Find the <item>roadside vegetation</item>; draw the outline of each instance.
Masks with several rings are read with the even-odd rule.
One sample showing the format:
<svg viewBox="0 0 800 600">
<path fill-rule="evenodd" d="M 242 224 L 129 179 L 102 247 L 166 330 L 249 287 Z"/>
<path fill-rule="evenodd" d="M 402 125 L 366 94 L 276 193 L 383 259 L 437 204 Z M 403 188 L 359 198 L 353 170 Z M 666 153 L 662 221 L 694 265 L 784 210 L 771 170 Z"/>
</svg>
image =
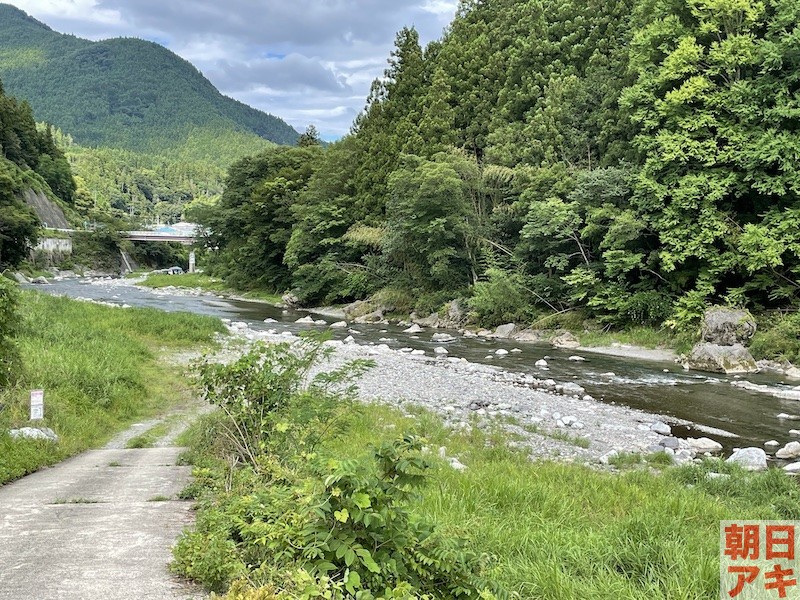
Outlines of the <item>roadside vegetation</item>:
<svg viewBox="0 0 800 600">
<path fill-rule="evenodd" d="M 319 343 L 308 339 L 298 346 L 258 347 L 231 365 L 200 364 L 199 383 L 208 400 L 220 409 L 200 420 L 185 436 L 196 479 L 183 494 L 198 500 L 197 527 L 185 533 L 175 548 L 174 570 L 231 600 L 382 598 L 461 598 L 624 599 L 711 598 L 719 595 L 719 521 L 723 519 L 794 519 L 800 517 L 800 491 L 794 479 L 778 470 L 752 474 L 718 460 L 679 468 L 666 465 L 662 457 L 632 457 L 616 465 L 622 472 L 612 473 L 578 465 L 531 461 L 525 453 L 511 447 L 507 433 L 475 428 L 456 433 L 444 427 L 439 417 L 423 411 L 354 404 L 347 388 L 354 374 L 367 365 L 347 366 L 307 383 L 306 373 L 325 353 Z M 460 472 L 439 456 L 440 449 L 468 467 Z"/>
<path fill-rule="evenodd" d="M 181 313 L 166 313 L 152 309 L 118 309 L 30 292 L 20 292 L 0 276 L 0 307 L 8 296 L 6 287 L 20 300 L 13 316 L 13 334 L 7 334 L 8 314 L 0 310 L 0 342 L 4 351 L 3 365 L 7 356 L 15 357 L 5 383 L 0 382 L 0 485 L 89 448 L 98 446 L 135 420 L 156 414 L 185 399 L 190 392 L 184 379 L 178 375 L 184 369 L 163 360 L 163 356 L 179 350 L 212 345 L 215 334 L 223 331 L 223 325 L 216 319 Z M 7 430 L 27 426 L 51 428 L 60 438 L 57 443 L 42 440 L 12 439 Z M 45 394 L 45 417 L 43 421 L 29 422 L 29 395 L 31 389 L 43 389 Z M 5 354 L 6 347 L 14 349 L 12 354 Z"/>
</svg>

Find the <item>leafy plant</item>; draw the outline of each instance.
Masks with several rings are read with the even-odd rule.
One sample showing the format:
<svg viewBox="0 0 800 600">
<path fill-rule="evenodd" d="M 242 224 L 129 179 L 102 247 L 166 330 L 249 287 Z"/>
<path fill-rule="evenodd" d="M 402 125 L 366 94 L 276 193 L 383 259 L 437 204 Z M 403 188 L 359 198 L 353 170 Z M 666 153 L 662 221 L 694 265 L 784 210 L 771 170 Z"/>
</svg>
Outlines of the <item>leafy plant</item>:
<svg viewBox="0 0 800 600">
<path fill-rule="evenodd" d="M 197 365 L 198 383 L 205 399 L 222 410 L 226 417 L 220 431 L 229 443 L 237 459 L 247 463 L 258 471 L 261 467 L 260 455 L 271 452 L 286 459 L 291 458 L 293 451 L 311 452 L 321 437 L 331 430 L 330 417 L 354 396 L 355 390 L 352 380 L 372 364 L 365 360 L 352 361 L 335 370 L 310 375 L 313 366 L 330 355 L 332 349 L 324 345 L 324 338 L 317 336 L 306 336 L 297 344 L 286 343 L 269 345 L 262 343 L 255 344 L 252 349 L 230 364 L 220 364 L 206 360 Z"/>
</svg>

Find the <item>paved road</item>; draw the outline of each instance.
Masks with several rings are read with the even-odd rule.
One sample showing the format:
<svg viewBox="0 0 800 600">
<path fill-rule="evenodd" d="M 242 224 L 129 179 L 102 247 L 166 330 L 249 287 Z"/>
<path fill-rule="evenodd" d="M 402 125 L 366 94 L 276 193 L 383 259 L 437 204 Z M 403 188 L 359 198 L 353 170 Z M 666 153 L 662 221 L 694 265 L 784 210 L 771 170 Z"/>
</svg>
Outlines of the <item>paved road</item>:
<svg viewBox="0 0 800 600">
<path fill-rule="evenodd" d="M 181 600 L 203 598 L 204 594 L 169 574 L 170 548 L 183 528 L 191 521 L 190 502 L 176 500 L 176 495 L 190 478 L 190 467 L 175 466 L 180 449 L 167 447 L 143 449 L 113 448 L 91 451 L 0 488 L 0 600 Z"/>
</svg>

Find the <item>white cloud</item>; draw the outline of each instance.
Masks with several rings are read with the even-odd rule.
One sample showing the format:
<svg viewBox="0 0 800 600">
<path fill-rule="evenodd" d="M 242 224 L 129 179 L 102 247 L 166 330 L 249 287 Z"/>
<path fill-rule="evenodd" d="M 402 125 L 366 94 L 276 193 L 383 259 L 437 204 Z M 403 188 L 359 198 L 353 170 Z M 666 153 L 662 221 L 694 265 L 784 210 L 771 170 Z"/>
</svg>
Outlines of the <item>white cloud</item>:
<svg viewBox="0 0 800 600">
<path fill-rule="evenodd" d="M 98 0 L 16 0 L 10 3 L 42 20 L 53 17 L 59 20 L 66 20 L 83 21 L 116 26 L 123 25 L 122 15 L 119 10 L 105 9 L 98 6 Z"/>
<path fill-rule="evenodd" d="M 424 44 L 438 37 L 456 11 L 458 0 L 411 0 L 404 2 L 389 0 L 227 0 L 224 4 L 214 0 L 0 0 L 10 2 L 56 30 L 92 39 L 120 36 L 140 37 L 161 43 L 195 65 L 225 94 L 281 117 L 301 131 L 312 121 L 327 139 L 349 132 L 352 121 L 364 106 L 372 81 L 382 75 L 397 32 L 404 26 L 416 27 Z"/>
<path fill-rule="evenodd" d="M 458 6 L 458 2 L 454 0 L 428 0 L 422 5 L 423 10 L 430 12 L 437 15 L 452 18 Z"/>
</svg>

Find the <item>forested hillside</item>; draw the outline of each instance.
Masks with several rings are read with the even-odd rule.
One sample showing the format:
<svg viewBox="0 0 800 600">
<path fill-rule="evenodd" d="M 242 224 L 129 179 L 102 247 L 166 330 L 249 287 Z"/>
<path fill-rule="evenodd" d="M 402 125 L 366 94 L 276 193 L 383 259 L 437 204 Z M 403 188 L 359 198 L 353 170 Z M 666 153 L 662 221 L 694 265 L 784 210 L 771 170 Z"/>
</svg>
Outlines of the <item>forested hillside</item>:
<svg viewBox="0 0 800 600">
<path fill-rule="evenodd" d="M 134 227 L 149 223 L 172 223 L 182 219 L 186 210 L 194 204 L 214 201 L 222 193 L 226 170 L 211 161 L 193 157 L 191 152 L 183 152 L 179 149 L 172 153 L 142 153 L 106 147 L 93 148 L 78 145 L 71 136 L 55 128 L 50 128 L 54 141 L 63 152 L 75 176 L 74 208 L 86 220 L 115 218 L 124 220 Z M 38 125 L 42 130 L 48 126 Z"/>
<path fill-rule="evenodd" d="M 231 157 L 240 158 L 242 148 L 255 152 L 266 146 L 263 140 L 281 144 L 294 144 L 300 135 L 282 120 L 224 96 L 192 65 L 158 44 L 137 39 L 112 39 L 94 42 L 58 33 L 12 6 L 0 3 L 0 76 L 9 92 L 29 101 L 39 119 L 52 123 L 72 135 L 81 145 L 106 146 L 137 151 L 160 151 L 188 146 L 194 154 L 191 158 L 211 158 L 226 168 Z"/>
<path fill-rule="evenodd" d="M 57 196 L 68 206 L 74 202 L 76 187 L 68 162 L 54 140 L 53 131 L 47 127 L 38 129 L 29 104 L 6 94 L 0 81 L 0 270 L 17 264 L 27 256 L 27 245 L 35 241 L 40 223 L 34 212 L 22 199 L 21 194 L 28 189 Z"/>
<path fill-rule="evenodd" d="M 617 325 L 674 323 L 689 327 L 707 303 L 726 303 L 760 309 L 796 306 L 800 284 L 800 3 L 783 0 L 483 0 L 465 0 L 444 37 L 422 49 L 413 28 L 399 32 L 384 80 L 377 81 L 351 135 L 326 150 L 276 149 L 235 167 L 218 209 L 206 217 L 220 251 L 218 270 L 234 278 L 262 272 L 275 288 L 290 288 L 306 303 L 343 301 L 374 295 L 397 308 L 434 309 L 450 298 L 467 298 L 474 314 L 485 323 L 527 320 L 579 306 L 590 317 Z M 261 243 L 267 252 L 244 251 Z M 237 236 L 245 225 L 249 243 Z"/>
</svg>

